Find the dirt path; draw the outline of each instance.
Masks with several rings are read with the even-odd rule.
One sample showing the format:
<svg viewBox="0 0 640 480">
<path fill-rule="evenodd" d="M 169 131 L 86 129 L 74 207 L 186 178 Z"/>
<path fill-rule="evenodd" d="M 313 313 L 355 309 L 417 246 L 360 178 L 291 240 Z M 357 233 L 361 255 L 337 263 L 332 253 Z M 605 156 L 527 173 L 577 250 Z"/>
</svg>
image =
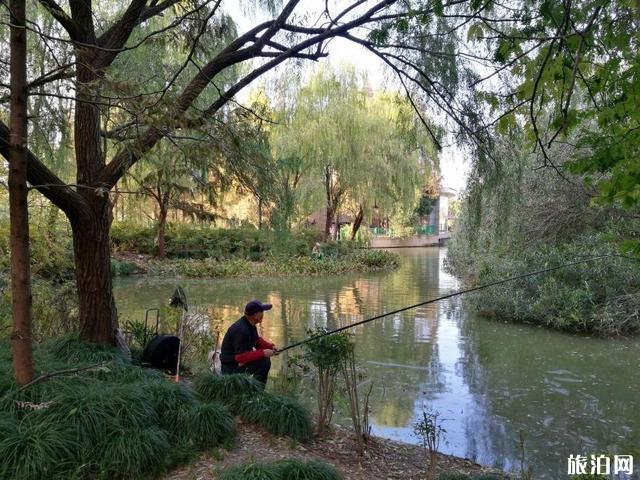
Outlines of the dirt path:
<svg viewBox="0 0 640 480">
<path fill-rule="evenodd" d="M 215 480 L 223 469 L 240 463 L 253 461 L 268 462 L 288 458 L 304 460 L 316 459 L 324 461 L 334 466 L 343 476 L 344 480 L 386 480 L 390 479 L 425 480 L 426 463 L 424 451 L 420 447 L 396 442 L 376 437 L 372 438 L 363 456 L 357 455 L 357 445 L 347 429 L 336 427 L 322 439 L 317 439 L 305 445 L 295 443 L 288 439 L 274 436 L 252 426 L 238 422 L 238 434 L 236 446 L 232 451 L 219 450 L 205 454 L 190 464 L 175 470 L 166 476 L 164 480 Z M 498 473 L 493 470 L 481 466 L 469 460 L 447 455 L 438 455 L 437 473 Z"/>
</svg>

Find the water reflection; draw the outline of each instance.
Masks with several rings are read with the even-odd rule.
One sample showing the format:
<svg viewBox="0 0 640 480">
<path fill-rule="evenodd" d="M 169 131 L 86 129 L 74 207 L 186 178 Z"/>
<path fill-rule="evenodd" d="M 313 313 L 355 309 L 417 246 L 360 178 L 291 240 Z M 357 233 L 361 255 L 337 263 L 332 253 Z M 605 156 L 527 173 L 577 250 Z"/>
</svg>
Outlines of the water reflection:
<svg viewBox="0 0 640 480">
<path fill-rule="evenodd" d="M 523 430 L 527 455 L 534 468 L 536 478 L 565 478 L 568 454 L 606 453 L 623 455 L 639 445 L 636 426 L 640 423 L 640 404 L 636 392 L 640 374 L 637 365 L 640 343 L 636 340 L 605 340 L 571 336 L 541 329 L 486 321 L 466 312 L 461 299 L 435 303 L 354 328 L 358 358 L 373 382 L 371 424 L 376 435 L 417 443 L 411 428 L 426 407 L 439 411 L 447 434 L 442 451 L 472 458 L 481 463 L 514 470 L 519 464 L 518 432 Z M 283 346 L 305 337 L 307 329 L 321 326 L 331 329 L 459 289 L 458 281 L 441 270 L 445 250 L 430 248 L 401 250 L 402 266 L 393 273 L 310 279 L 163 280 L 153 279 L 118 279 L 115 292 L 121 317 L 143 319 L 145 309 L 165 305 L 177 283 L 183 286 L 191 304 L 207 305 L 216 321 L 222 321 L 224 329 L 238 318 L 246 301 L 255 297 L 273 303 L 274 309 L 266 315 L 262 334 Z M 345 412 L 338 412 L 334 420 L 347 422 Z M 278 371 L 281 357 L 274 362 L 274 371 Z"/>
</svg>

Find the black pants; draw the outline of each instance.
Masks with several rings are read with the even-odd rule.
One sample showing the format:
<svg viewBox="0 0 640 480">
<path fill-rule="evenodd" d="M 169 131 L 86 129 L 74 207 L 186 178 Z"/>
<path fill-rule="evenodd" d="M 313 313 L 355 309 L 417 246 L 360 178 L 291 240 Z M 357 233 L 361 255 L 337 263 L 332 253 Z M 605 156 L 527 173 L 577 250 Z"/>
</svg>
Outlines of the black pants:
<svg viewBox="0 0 640 480">
<path fill-rule="evenodd" d="M 264 385 L 266 385 L 269 371 L 271 366 L 271 362 L 270 358 L 265 358 L 247 363 L 242 366 L 238 366 L 226 364 L 222 364 L 221 369 L 222 374 L 226 374 L 245 373 L 253 376 L 253 377 Z"/>
</svg>

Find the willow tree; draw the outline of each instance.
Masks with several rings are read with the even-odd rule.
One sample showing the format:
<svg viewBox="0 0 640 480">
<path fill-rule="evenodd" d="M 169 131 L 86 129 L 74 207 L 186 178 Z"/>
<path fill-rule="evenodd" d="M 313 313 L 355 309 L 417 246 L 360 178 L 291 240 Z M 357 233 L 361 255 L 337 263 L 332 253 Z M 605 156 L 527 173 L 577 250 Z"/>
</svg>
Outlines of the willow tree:
<svg viewBox="0 0 640 480">
<path fill-rule="evenodd" d="M 215 131 L 208 129 L 228 103 L 244 86 L 291 59 L 317 60 L 327 55 L 326 43 L 339 36 L 370 50 L 395 72 L 406 89 L 430 108 L 438 108 L 453 119 L 461 134 L 480 149 L 487 145 L 483 132 L 492 122 L 484 121 L 469 89 L 470 81 L 476 83 L 505 72 L 516 58 L 536 60 L 520 73 L 530 79 L 543 78 L 557 99 L 565 95 L 559 105 L 570 104 L 569 89 L 551 89 L 553 75 L 566 73 L 578 83 L 589 75 L 587 64 L 600 61 L 597 51 L 600 43 L 590 37 L 595 25 L 603 27 L 602 39 L 611 42 L 612 32 L 606 32 L 609 19 L 617 24 L 620 12 L 634 14 L 631 0 L 607 1 L 575 1 L 523 0 L 514 8 L 493 0 L 445 3 L 440 0 L 355 0 L 343 2 L 313 2 L 266 0 L 253 2 L 264 8 L 266 19 L 212 49 L 207 39 L 228 33 L 222 10 L 223 0 L 131 0 L 124 5 L 114 1 L 95 5 L 89 0 L 37 0 L 61 34 L 44 36 L 41 17 L 27 17 L 27 24 L 46 46 L 47 59 L 41 71 L 29 70 L 29 92 L 69 98 L 73 109 L 73 164 L 77 176 L 72 184 L 66 183 L 33 152 L 27 154 L 27 181 L 63 211 L 70 223 L 73 236 L 81 336 L 86 340 L 113 343 L 117 317 L 111 286 L 109 240 L 112 212 L 109 194 L 130 167 L 140 161 L 165 137 L 189 137 L 195 129 L 216 141 Z M 164 50 L 154 51 L 155 42 L 165 34 L 182 38 L 181 65 L 168 73 L 153 69 Z M 534 80 L 528 87 L 511 91 L 511 97 L 535 110 L 541 81 Z M 457 46 L 461 36 L 473 28 L 472 37 L 490 42 L 479 54 Z M 147 48 L 149 60 L 133 70 L 128 61 L 138 48 Z M 0 153 L 8 159 L 9 130 L 0 122 Z M 242 65 L 244 74 L 228 85 L 221 81 L 230 70 Z M 562 108 L 560 126 L 570 125 L 572 109 Z M 163 80 L 160 90 L 148 86 L 147 80 L 160 74 Z M 564 57 L 572 68 L 553 71 L 546 55 L 560 68 Z M 474 73 L 468 63 L 477 59 L 482 65 L 482 74 Z M 629 50 L 637 47 L 632 28 L 628 28 Z M 520 39 L 532 41 L 539 56 L 534 55 Z M 620 61 L 611 68 L 625 68 L 630 64 Z M 7 61 L 0 62 L 3 75 Z M 6 56 L 8 49 L 2 48 L 0 56 Z M 538 72 L 550 72 L 548 78 Z M 571 79 L 562 84 L 572 86 Z"/>
<path fill-rule="evenodd" d="M 351 240 L 355 238 L 366 215 L 370 217 L 381 212 L 392 214 L 400 210 L 405 212 L 413 210 L 418 199 L 419 189 L 432 174 L 439 171 L 439 163 L 435 144 L 413 109 L 408 99 L 396 93 L 376 92 L 367 96 L 364 115 L 366 137 L 362 141 L 368 160 L 367 168 L 362 170 L 358 181 L 348 193 L 347 204 L 351 206 L 354 217 L 351 230 Z"/>
<path fill-rule="evenodd" d="M 409 102 L 398 95 L 374 93 L 365 87 L 365 80 L 357 75 L 353 67 L 344 67 L 336 70 L 321 69 L 301 88 L 296 97 L 296 104 L 289 124 L 284 124 L 278 137 L 287 137 L 287 143 L 279 145 L 283 155 L 301 159 L 303 171 L 307 172 L 305 182 L 322 186 L 323 203 L 326 212 L 324 230 L 325 237 L 329 236 L 330 227 L 341 208 L 350 208 L 354 215 L 352 238 L 356 235 L 366 213 L 370 214 L 374 205 L 384 206 L 389 212 L 401 204 L 413 207 L 424 168 L 431 170 L 434 156 L 424 157 L 421 152 L 425 145 L 433 145 Z"/>
</svg>

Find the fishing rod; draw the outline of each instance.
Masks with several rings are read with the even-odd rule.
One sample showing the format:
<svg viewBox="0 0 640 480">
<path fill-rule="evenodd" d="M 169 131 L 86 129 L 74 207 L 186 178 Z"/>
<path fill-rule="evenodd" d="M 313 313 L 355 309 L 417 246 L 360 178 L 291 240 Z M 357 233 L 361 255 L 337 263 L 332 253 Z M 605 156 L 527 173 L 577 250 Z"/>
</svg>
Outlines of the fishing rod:
<svg viewBox="0 0 640 480">
<path fill-rule="evenodd" d="M 639 261 L 639 258 L 632 257 L 616 254 L 606 254 L 591 257 L 581 260 L 522 274 L 471 288 L 454 292 L 449 294 L 391 311 L 366 319 L 338 328 L 334 330 L 310 337 L 306 339 L 292 344 L 278 350 L 278 353 L 297 347 L 318 339 L 382 318 L 446 299 L 498 285 L 517 280 L 533 276 L 550 272 L 564 268 L 594 261 L 613 257 L 624 258 Z"/>
</svg>

